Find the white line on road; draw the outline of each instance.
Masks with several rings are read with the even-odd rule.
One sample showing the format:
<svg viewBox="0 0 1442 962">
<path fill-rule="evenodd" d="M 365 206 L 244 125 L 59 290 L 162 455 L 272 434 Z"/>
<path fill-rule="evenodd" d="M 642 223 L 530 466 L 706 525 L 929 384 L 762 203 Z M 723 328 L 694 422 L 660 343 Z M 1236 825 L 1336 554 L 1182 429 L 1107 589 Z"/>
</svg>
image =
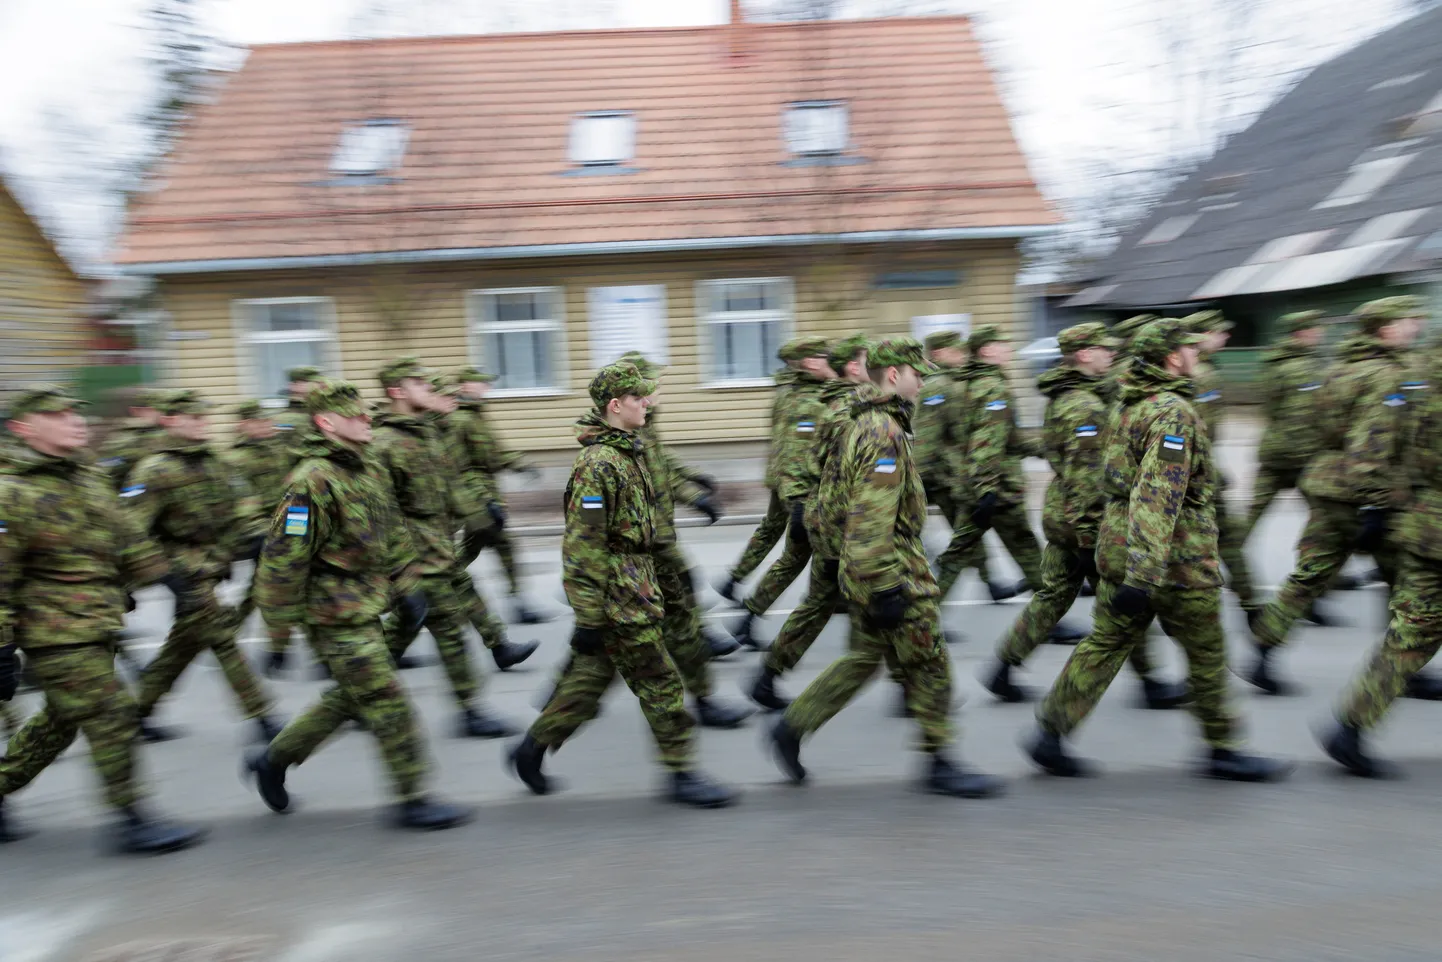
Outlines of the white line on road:
<svg viewBox="0 0 1442 962">
<path fill-rule="evenodd" d="M 108 909 L 98 904 L 64 912 L 36 912 L 0 917 L 0 957 L 6 962 L 43 962 L 58 957 L 61 950 L 98 925 L 108 913 Z"/>
</svg>

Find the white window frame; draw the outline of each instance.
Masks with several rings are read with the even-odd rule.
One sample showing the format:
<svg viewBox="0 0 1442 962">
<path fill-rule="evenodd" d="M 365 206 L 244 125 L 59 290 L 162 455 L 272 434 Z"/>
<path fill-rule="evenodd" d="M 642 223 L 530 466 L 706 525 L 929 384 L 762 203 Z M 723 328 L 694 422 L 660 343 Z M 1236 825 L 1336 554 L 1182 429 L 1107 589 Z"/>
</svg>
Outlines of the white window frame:
<svg viewBox="0 0 1442 962">
<path fill-rule="evenodd" d="M 634 112 L 625 110 L 595 111 L 579 114 L 573 118 L 568 141 L 568 158 L 573 165 L 583 168 L 600 168 L 623 167 L 635 159 L 638 122 Z M 595 157 L 588 159 L 579 155 L 588 122 L 623 119 L 628 122 L 625 148 L 618 157 Z"/>
<path fill-rule="evenodd" d="M 488 396 L 495 398 L 553 397 L 569 395 L 568 334 L 566 292 L 564 286 L 528 286 L 520 287 L 473 289 L 465 293 L 465 314 L 469 355 L 472 363 L 488 370 L 483 350 L 484 334 L 547 330 L 554 331 L 552 364 L 555 386 L 542 388 L 508 389 L 497 387 Z M 553 317 L 545 321 L 515 322 L 487 321 L 483 303 L 484 297 L 507 294 L 548 294 L 554 306 Z"/>
<path fill-rule="evenodd" d="M 731 277 L 696 281 L 694 294 L 698 327 L 698 341 L 701 353 L 698 362 L 702 371 L 702 388 L 717 389 L 765 387 L 774 385 L 774 378 L 770 376 L 755 378 L 719 378 L 714 369 L 714 355 L 713 330 L 716 324 L 779 321 L 780 327 L 778 346 L 791 338 L 795 320 L 795 295 L 793 278 L 782 276 L 764 277 Z M 780 309 L 763 311 L 735 312 L 724 312 L 729 319 L 725 322 L 715 319 L 712 310 L 713 298 L 717 289 L 725 284 L 779 284 L 785 304 Z"/>
<path fill-rule="evenodd" d="M 851 148 L 850 111 L 846 100 L 820 100 L 788 103 L 783 107 L 782 118 L 782 140 L 790 154 L 797 157 L 832 157 L 844 155 Z M 842 142 L 836 146 L 809 149 L 799 146 L 793 129 L 794 119 L 799 117 L 802 111 L 834 110 L 840 113 L 843 125 Z"/>
<path fill-rule="evenodd" d="M 400 167 L 409 144 L 410 126 L 403 121 L 392 119 L 374 119 L 348 123 L 343 126 L 330 162 L 330 171 L 341 177 L 370 177 L 379 176 Z M 381 150 L 388 145 L 380 144 L 365 145 L 363 141 L 367 136 L 374 138 L 381 136 L 371 131 L 395 131 L 395 142 L 389 145 L 389 150 Z M 376 156 L 374 163 L 361 165 L 361 146 L 369 146 Z"/>
<path fill-rule="evenodd" d="M 239 378 L 246 397 L 257 398 L 262 390 L 258 369 L 258 358 L 251 345 L 273 343 L 318 342 L 322 344 L 323 366 L 328 374 L 341 377 L 338 322 L 334 299 L 327 296 L 297 296 L 288 297 L 232 299 L 231 306 L 234 335 L 237 346 L 236 356 Z M 250 313 L 254 308 L 301 303 L 322 305 L 318 313 L 321 327 L 298 331 L 274 332 L 257 332 L 252 330 Z M 275 406 L 283 406 L 284 402 L 278 399 L 269 398 L 261 400 L 275 402 Z"/>
</svg>

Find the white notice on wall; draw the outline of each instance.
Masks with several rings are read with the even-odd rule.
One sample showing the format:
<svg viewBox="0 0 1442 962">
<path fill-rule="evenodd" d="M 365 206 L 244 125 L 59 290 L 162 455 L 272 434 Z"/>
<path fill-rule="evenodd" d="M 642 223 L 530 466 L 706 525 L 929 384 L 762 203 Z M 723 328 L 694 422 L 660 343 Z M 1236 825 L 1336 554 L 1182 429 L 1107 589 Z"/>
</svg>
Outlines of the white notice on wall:
<svg viewBox="0 0 1442 962">
<path fill-rule="evenodd" d="M 639 351 L 652 361 L 662 364 L 669 363 L 668 353 L 667 320 L 664 285 L 632 285 L 589 288 L 588 303 L 592 367 L 597 369 L 611 363 L 628 351 Z"/>
<path fill-rule="evenodd" d="M 964 340 L 970 333 L 971 317 L 969 313 L 918 315 L 911 317 L 912 337 L 924 341 L 929 334 L 941 331 L 954 330 L 959 332 Z"/>
</svg>

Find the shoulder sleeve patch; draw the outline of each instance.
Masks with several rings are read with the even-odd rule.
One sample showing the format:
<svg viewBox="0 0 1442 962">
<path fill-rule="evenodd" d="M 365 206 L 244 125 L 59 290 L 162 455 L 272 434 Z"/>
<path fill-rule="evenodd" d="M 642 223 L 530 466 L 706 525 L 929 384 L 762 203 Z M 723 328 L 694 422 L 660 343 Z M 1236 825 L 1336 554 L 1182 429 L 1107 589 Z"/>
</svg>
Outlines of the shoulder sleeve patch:
<svg viewBox="0 0 1442 962">
<path fill-rule="evenodd" d="M 869 479 L 872 484 L 884 487 L 898 486 L 901 482 L 901 474 L 899 473 L 897 461 L 894 457 L 881 457 L 876 460 L 869 475 Z"/>
<path fill-rule="evenodd" d="M 288 536 L 304 537 L 308 534 L 310 525 L 310 507 L 305 504 L 293 503 L 286 508 L 284 524 L 284 534 Z"/>
<path fill-rule="evenodd" d="M 1212 389 L 1200 395 L 1195 399 L 1199 403 L 1213 403 L 1220 400 L 1222 396 L 1220 390 Z"/>
<path fill-rule="evenodd" d="M 1406 405 L 1407 401 L 1404 395 L 1400 393 L 1394 393 L 1386 396 L 1383 400 L 1383 404 L 1390 407 L 1398 407 Z"/>
<path fill-rule="evenodd" d="M 796 431 L 799 433 L 813 433 L 816 429 L 816 422 L 807 420 L 808 421 L 801 421 L 797 423 Z"/>
<path fill-rule="evenodd" d="M 944 394 L 936 394 L 927 397 L 923 400 L 923 404 L 927 406 L 936 406 L 942 404 L 946 399 Z"/>
<path fill-rule="evenodd" d="M 606 522 L 606 515 L 604 499 L 601 495 L 588 495 L 582 497 L 580 501 L 582 523 L 594 527 L 603 527 Z"/>
<path fill-rule="evenodd" d="M 1174 463 L 1182 463 L 1185 457 L 1186 441 L 1185 437 L 1180 435 L 1166 434 L 1162 438 L 1160 456 L 1162 461 Z"/>
<path fill-rule="evenodd" d="M 125 498 L 134 498 L 146 493 L 147 487 L 143 484 L 132 484 L 124 487 L 120 492 L 120 497 Z"/>
</svg>

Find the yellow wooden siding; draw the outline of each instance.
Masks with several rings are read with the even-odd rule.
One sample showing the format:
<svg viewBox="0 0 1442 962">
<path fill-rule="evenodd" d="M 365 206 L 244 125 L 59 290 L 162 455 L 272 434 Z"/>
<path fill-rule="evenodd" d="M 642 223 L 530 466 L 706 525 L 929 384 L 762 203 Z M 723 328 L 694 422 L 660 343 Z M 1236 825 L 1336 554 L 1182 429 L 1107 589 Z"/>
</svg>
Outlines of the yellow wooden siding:
<svg viewBox="0 0 1442 962">
<path fill-rule="evenodd" d="M 786 253 L 578 261 L 544 260 L 500 266 L 444 266 L 364 273 L 315 272 L 170 279 L 164 287 L 165 304 L 180 338 L 170 341 L 176 382 L 198 388 L 229 409 L 243 397 L 241 365 L 246 362 L 234 334 L 233 309 L 238 299 L 323 296 L 332 300 L 339 332 L 340 373 L 358 383 L 372 399 L 381 397 L 374 372 L 397 355 L 412 354 L 446 372 L 473 361 L 468 333 L 467 292 L 479 290 L 558 286 L 565 294 L 565 380 L 570 391 L 562 396 L 495 398 L 490 409 L 507 443 L 522 450 L 570 449 L 572 423 L 590 404 L 585 391 L 591 377 L 587 297 L 591 286 L 653 284 L 665 285 L 670 363 L 663 386 L 666 436 L 673 443 L 764 440 L 772 389 L 705 386 L 696 298 L 698 282 L 714 278 L 792 277 L 795 301 L 791 334 L 904 333 L 910 317 L 885 308 L 871 288 L 873 275 L 897 256 L 893 252 L 819 255 Z M 974 322 L 1011 326 L 1015 319 L 1014 279 L 1019 259 L 1012 244 L 994 243 L 924 251 L 927 265 L 943 264 L 961 272 L 962 284 L 951 292 L 959 310 L 970 312 Z M 934 291 L 906 292 L 929 298 Z"/>
<path fill-rule="evenodd" d="M 85 311 L 87 296 L 85 283 L 77 277 L 10 193 L 0 186 L 0 386 L 0 390 L 25 382 L 50 381 L 66 377 L 84 360 L 86 345 Z"/>
</svg>

